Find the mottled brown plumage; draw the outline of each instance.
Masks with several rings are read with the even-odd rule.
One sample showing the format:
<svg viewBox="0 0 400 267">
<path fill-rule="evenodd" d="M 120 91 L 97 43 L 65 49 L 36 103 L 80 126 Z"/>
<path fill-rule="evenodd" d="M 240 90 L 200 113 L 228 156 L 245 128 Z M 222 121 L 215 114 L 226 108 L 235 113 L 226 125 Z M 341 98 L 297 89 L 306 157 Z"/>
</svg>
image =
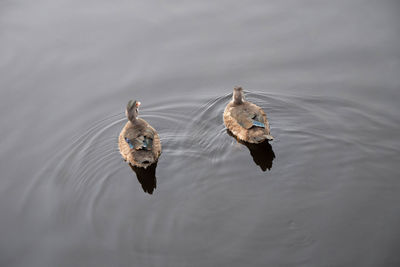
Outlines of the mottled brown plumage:
<svg viewBox="0 0 400 267">
<path fill-rule="evenodd" d="M 244 100 L 243 91 L 241 87 L 235 87 L 234 89 L 232 101 L 226 106 L 223 116 L 224 122 L 226 127 L 239 139 L 246 142 L 253 143 L 260 143 L 266 140 L 273 140 L 273 138 L 270 134 L 270 129 L 266 114 L 261 108 L 254 104 L 250 102 Z M 261 126 L 256 126 L 264 124 L 265 128 Z"/>
<path fill-rule="evenodd" d="M 161 144 L 159 136 L 154 128 L 149 125 L 144 119 L 137 118 L 140 102 L 131 100 L 128 104 L 126 110 L 126 116 L 128 117 L 128 121 L 120 133 L 118 142 L 121 155 L 127 162 L 134 166 L 146 168 L 152 164 L 156 163 L 161 153 Z"/>
</svg>

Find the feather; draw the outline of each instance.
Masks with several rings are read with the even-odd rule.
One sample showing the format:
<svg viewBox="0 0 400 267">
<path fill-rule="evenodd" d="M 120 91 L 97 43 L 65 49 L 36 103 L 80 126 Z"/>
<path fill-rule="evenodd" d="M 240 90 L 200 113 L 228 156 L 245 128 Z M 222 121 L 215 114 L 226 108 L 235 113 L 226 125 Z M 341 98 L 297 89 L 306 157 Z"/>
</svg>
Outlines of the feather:
<svg viewBox="0 0 400 267">
<path fill-rule="evenodd" d="M 265 128 L 265 124 L 255 120 L 253 120 L 253 126 L 262 127 L 260 128 Z"/>
<path fill-rule="evenodd" d="M 131 141 L 131 140 L 126 137 L 125 136 L 125 140 L 128 144 L 131 149 L 134 149 L 134 147 Z"/>
<path fill-rule="evenodd" d="M 143 146 L 147 149 L 151 149 L 153 144 L 153 139 L 151 138 L 149 138 L 145 136 L 143 142 Z"/>
<path fill-rule="evenodd" d="M 128 144 L 130 148 L 131 149 L 142 150 L 140 149 L 147 150 L 151 150 L 153 145 L 153 139 L 146 136 L 140 136 L 136 138 L 132 140 L 131 140 L 126 137 L 125 136 L 125 140 Z"/>
</svg>

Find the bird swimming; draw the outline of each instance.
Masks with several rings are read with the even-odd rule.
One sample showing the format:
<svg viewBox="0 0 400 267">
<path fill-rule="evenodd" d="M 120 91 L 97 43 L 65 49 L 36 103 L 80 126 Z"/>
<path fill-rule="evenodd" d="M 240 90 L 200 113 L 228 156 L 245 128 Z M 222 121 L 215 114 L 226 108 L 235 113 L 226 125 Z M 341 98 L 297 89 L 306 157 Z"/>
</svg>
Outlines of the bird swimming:
<svg viewBox="0 0 400 267">
<path fill-rule="evenodd" d="M 138 117 L 140 102 L 136 100 L 130 100 L 127 105 L 125 113 L 129 121 L 126 123 L 119 136 L 118 143 L 120 152 L 125 161 L 132 165 L 137 167 L 146 168 L 157 162 L 159 157 L 161 154 L 161 142 L 158 134 L 152 126 L 144 120 Z"/>
<path fill-rule="evenodd" d="M 231 133 L 239 139 L 246 142 L 258 144 L 267 140 L 270 141 L 274 139 L 270 134 L 270 129 L 268 120 L 266 115 L 262 108 L 244 99 L 243 90 L 241 87 L 234 87 L 232 100 L 225 108 L 223 115 L 224 124 Z"/>
</svg>

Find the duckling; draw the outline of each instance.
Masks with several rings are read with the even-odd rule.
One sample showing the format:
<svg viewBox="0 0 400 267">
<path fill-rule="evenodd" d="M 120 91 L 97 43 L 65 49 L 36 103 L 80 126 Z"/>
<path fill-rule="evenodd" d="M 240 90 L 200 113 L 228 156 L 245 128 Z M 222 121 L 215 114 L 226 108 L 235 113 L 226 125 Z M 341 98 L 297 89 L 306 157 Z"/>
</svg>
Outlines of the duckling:
<svg viewBox="0 0 400 267">
<path fill-rule="evenodd" d="M 233 93 L 232 101 L 226 106 L 223 116 L 225 126 L 231 131 L 234 136 L 243 141 L 250 143 L 261 143 L 266 140 L 270 141 L 274 139 L 270 134 L 270 129 L 266 114 L 261 108 L 251 102 L 245 101 L 242 87 L 235 87 Z"/>
<path fill-rule="evenodd" d="M 149 125 L 146 121 L 140 118 L 137 118 L 139 110 L 140 102 L 135 100 L 130 100 L 127 105 L 125 113 L 128 119 L 128 121 L 122 130 L 119 136 L 119 149 L 121 154 L 125 161 L 134 166 L 139 167 L 146 168 L 155 163 L 156 163 L 161 153 L 161 144 L 159 136 L 155 129 Z"/>
</svg>

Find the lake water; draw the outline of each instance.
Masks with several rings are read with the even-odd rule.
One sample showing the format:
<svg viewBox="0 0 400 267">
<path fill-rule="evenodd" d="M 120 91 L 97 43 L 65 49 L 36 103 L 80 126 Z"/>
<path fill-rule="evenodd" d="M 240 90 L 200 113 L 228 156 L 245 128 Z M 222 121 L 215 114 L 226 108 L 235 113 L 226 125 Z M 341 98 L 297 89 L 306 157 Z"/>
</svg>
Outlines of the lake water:
<svg viewBox="0 0 400 267">
<path fill-rule="evenodd" d="M 152 1 L 2 0 L 0 4 L 0 237 L 0 266 L 11 266 L 299 266 L 400 266 L 400 144 L 398 136 L 400 132 L 400 4 L 397 0 L 279 1 Z M 142 101 L 140 113 L 160 134 L 163 152 L 156 168 L 146 171 L 130 168 L 120 157 L 117 142 L 118 134 L 126 122 L 124 110 L 129 98 Z M 247 146 L 230 136 L 223 124 L 222 113 L 236 84 L 245 89 L 247 99 L 262 107 L 269 117 L 274 142 L 260 146 Z"/>
</svg>

